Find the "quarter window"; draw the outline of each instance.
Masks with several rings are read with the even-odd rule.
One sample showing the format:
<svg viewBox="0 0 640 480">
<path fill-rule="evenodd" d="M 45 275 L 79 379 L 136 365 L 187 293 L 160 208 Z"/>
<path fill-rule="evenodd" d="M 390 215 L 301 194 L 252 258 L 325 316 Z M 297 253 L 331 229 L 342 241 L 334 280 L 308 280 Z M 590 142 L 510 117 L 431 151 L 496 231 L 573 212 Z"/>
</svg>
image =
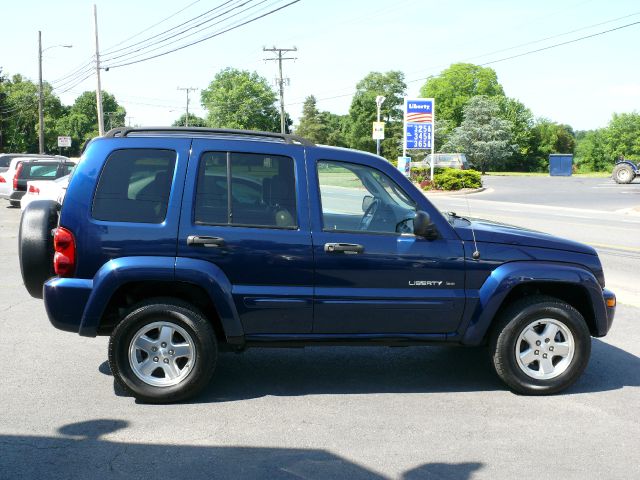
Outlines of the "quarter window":
<svg viewBox="0 0 640 480">
<path fill-rule="evenodd" d="M 294 166 L 292 158 L 282 156 L 246 153 L 214 152 L 205 152 L 201 158 L 199 167 L 194 214 L 194 222 L 200 224 L 265 227 L 278 228 L 297 228 Z"/>
<path fill-rule="evenodd" d="M 149 149 L 126 149 L 113 152 L 108 158 L 101 174 L 94 198 L 92 209 L 92 215 L 95 219 L 109 221 L 147 223 L 162 223 L 166 216 L 171 187 L 176 159 L 176 151 Z"/>
</svg>

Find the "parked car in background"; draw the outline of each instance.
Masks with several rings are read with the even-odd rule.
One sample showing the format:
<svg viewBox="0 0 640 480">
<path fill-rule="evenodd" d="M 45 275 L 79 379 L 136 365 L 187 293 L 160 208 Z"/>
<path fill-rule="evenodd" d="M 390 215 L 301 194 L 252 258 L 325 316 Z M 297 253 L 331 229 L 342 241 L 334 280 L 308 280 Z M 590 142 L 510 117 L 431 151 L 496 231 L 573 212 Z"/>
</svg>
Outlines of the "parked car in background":
<svg viewBox="0 0 640 480">
<path fill-rule="evenodd" d="M 33 200 L 53 200 L 62 203 L 71 175 L 70 174 L 51 181 L 45 180 L 36 180 L 27 182 L 27 190 L 21 200 L 21 209 L 25 209 Z"/>
<path fill-rule="evenodd" d="M 9 200 L 11 206 L 19 207 L 21 198 L 26 193 L 28 180 L 53 180 L 69 174 L 75 165 L 75 162 L 66 157 L 35 158 L 23 157 L 19 157 L 11 160 L 10 166 L 8 170 L 0 174 L 0 197 Z"/>
<path fill-rule="evenodd" d="M 433 156 L 435 159 L 434 167 L 445 168 L 451 168 L 465 170 L 471 169 L 473 167 L 467 159 L 465 153 L 438 153 L 431 155 L 432 154 L 427 155 L 423 161 L 413 165 L 430 168 Z"/>
<path fill-rule="evenodd" d="M 54 158 L 56 157 L 51 155 L 35 154 L 8 153 L 3 153 L 5 154 L 0 154 L 0 173 L 7 171 L 9 168 L 12 160 L 16 158 Z"/>
</svg>

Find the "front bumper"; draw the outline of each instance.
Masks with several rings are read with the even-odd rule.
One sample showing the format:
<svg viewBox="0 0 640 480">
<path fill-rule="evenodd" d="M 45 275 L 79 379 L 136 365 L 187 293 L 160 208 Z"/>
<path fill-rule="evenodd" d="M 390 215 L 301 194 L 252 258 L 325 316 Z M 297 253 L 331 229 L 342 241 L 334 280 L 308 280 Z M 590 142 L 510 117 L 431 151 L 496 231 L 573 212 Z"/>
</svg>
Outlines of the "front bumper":
<svg viewBox="0 0 640 480">
<path fill-rule="evenodd" d="M 610 329 L 612 325 L 614 319 L 616 307 L 617 302 L 615 294 L 611 291 L 605 288 L 603 291 L 603 297 L 605 306 L 606 314 L 606 330 L 603 332 L 598 332 L 597 336 L 601 337 L 606 335 Z"/>
</svg>

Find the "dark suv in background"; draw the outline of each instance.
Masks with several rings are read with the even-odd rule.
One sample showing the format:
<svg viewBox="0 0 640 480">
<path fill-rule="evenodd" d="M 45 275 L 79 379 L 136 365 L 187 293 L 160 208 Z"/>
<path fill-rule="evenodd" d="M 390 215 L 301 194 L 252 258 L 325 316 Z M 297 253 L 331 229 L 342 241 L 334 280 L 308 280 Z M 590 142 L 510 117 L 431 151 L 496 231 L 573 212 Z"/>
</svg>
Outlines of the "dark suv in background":
<svg viewBox="0 0 640 480">
<path fill-rule="evenodd" d="M 31 180 L 54 180 L 70 174 L 76 164 L 68 158 L 64 157 L 36 158 L 26 158 L 17 164 L 11 180 L 11 185 L 7 185 L 5 189 L 0 190 L 0 198 L 8 199 L 12 206 L 20 206 L 20 200 L 26 194 L 27 188 L 27 182 Z"/>
<path fill-rule="evenodd" d="M 497 374 L 512 390 L 527 394 L 553 394 L 577 380 L 589 361 L 592 336 L 605 336 L 613 321 L 616 299 L 606 288 L 602 266 L 594 248 L 539 232 L 438 212 L 425 195 L 386 160 L 364 152 L 315 145 L 299 137 L 269 133 L 187 128 L 118 128 L 90 142 L 72 177 L 62 206 L 50 201 L 33 201 L 23 212 L 20 230 L 20 264 L 25 285 L 32 296 L 43 297 L 47 313 L 54 327 L 86 336 L 110 335 L 108 359 L 115 378 L 129 392 L 145 402 L 168 402 L 188 398 L 206 386 L 213 375 L 219 350 L 240 351 L 247 348 L 317 345 L 487 345 Z"/>
</svg>

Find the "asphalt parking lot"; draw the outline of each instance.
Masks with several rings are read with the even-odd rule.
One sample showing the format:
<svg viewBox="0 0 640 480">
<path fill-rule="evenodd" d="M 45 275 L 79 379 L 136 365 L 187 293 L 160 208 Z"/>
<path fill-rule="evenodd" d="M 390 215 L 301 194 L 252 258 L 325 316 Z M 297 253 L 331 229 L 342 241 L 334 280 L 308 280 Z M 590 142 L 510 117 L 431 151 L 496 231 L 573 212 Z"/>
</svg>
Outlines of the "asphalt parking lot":
<svg viewBox="0 0 640 480">
<path fill-rule="evenodd" d="M 89 339 L 55 330 L 47 321 L 42 302 L 30 298 L 22 286 L 17 259 L 18 210 L 0 207 L 0 449 L 0 478 L 187 478 L 422 479 L 640 479 L 640 323 L 640 307 L 620 303 L 613 329 L 608 337 L 593 340 L 592 360 L 581 380 L 562 395 L 539 398 L 518 396 L 507 391 L 494 375 L 484 349 L 430 348 L 357 348 L 257 349 L 241 354 L 222 354 L 216 376 L 202 396 L 187 404 L 159 406 L 139 404 L 115 388 L 106 361 L 106 338 Z M 504 195 L 503 184 L 493 183 L 491 191 L 469 198 L 471 208 L 497 217 L 502 214 L 554 230 L 550 233 L 589 231 L 608 228 L 599 213 L 589 213 L 567 225 L 576 205 L 561 206 L 553 217 L 542 202 L 520 195 L 513 207 L 490 195 Z M 610 247 L 635 248 L 639 227 L 632 216 L 625 216 L 608 237 Z M 604 267 L 607 278 L 625 279 L 616 262 Z M 465 205 L 461 197 L 439 197 L 437 205 Z M 617 200 L 609 206 L 590 210 L 618 212 Z M 638 284 L 637 268 L 630 275 Z"/>
</svg>

